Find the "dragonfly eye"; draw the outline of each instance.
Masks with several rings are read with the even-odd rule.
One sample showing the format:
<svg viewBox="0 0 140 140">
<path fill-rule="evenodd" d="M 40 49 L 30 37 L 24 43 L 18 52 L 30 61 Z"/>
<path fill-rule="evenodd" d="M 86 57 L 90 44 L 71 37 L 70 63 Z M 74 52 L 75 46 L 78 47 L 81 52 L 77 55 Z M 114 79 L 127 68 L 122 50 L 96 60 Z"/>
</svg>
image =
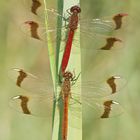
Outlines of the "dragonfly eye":
<svg viewBox="0 0 140 140">
<path fill-rule="evenodd" d="M 76 5 L 77 6 L 74 6 L 70 8 L 70 12 L 73 13 L 75 10 L 78 14 L 79 13 L 81 12 L 81 8 L 80 7 Z"/>
<path fill-rule="evenodd" d="M 63 75 L 63 77 L 68 77 L 68 72 L 65 72 Z"/>
<path fill-rule="evenodd" d="M 72 73 L 69 72 L 68 74 L 68 78 L 71 79 L 73 77 Z"/>
</svg>

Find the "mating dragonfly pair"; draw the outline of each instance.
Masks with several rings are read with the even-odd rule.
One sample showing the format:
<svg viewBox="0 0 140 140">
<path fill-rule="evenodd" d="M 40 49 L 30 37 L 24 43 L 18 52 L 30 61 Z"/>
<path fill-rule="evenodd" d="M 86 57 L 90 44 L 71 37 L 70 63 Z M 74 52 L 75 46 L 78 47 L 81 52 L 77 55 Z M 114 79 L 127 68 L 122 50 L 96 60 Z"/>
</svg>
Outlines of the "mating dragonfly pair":
<svg viewBox="0 0 140 140">
<path fill-rule="evenodd" d="M 93 49 L 109 50 L 110 51 L 113 47 L 117 46 L 113 44 L 117 41 L 121 41 L 121 40 L 114 37 L 109 36 L 110 33 L 121 28 L 123 21 L 122 23 L 122 18 L 128 14 L 121 13 L 116 15 L 109 19 L 102 19 L 80 20 L 80 26 L 85 27 L 80 29 L 82 34 L 82 30 L 87 33 L 86 30 L 90 30 L 90 37 L 95 40 L 96 36 L 101 37 L 100 41 L 104 39 L 105 44 L 103 45 L 93 45 Z M 86 85 L 86 89 L 82 83 L 82 88 L 84 88 L 87 93 L 83 96 L 87 96 L 87 101 L 93 99 L 104 97 L 114 94 L 120 89 L 124 86 L 125 80 L 118 76 L 111 76 L 101 82 L 100 81 L 98 86 L 97 83 L 99 82 L 84 82 Z M 38 100 L 40 100 L 41 95 L 45 96 L 44 95 L 46 91 L 46 94 L 47 98 L 44 97 L 46 101 L 47 102 L 49 103 L 52 99 L 49 98 L 53 98 L 53 92 L 52 94 L 53 87 L 49 87 L 43 83 L 43 85 L 41 85 L 42 83 L 37 77 L 20 69 L 14 69 L 14 73 L 13 73 L 17 86 L 21 87 L 32 92 L 33 93 L 38 93 Z M 36 38 L 34 39 L 42 40 L 39 31 L 42 30 L 42 25 L 36 20 L 30 20 L 24 22 L 27 33 L 28 34 L 29 33 L 31 37 Z M 112 105 L 116 105 L 118 106 L 120 105 L 116 102 L 111 101 L 113 100 L 104 101 L 101 103 L 97 105 L 96 100 L 91 103 L 98 107 L 96 108 L 101 108 L 98 110 L 103 110 L 103 111 L 100 116 L 102 118 L 106 118 L 110 116 L 111 111 L 114 111 L 111 108 Z M 29 105 L 31 100 L 32 102 L 32 98 L 27 96 L 17 96 L 13 98 L 13 101 L 17 100 L 21 100 L 20 108 L 24 114 L 33 114 L 41 116 L 42 115 L 38 113 L 34 113 L 30 107 L 28 109 L 28 103 Z M 30 0 L 32 1 L 27 1 L 29 9 L 33 15 L 39 16 L 38 15 L 38 10 L 40 13 L 41 6 L 43 6 L 42 0 Z M 49 14 L 50 14 L 54 15 L 51 17 L 60 17 L 65 19 L 65 18 L 54 10 L 52 9 L 46 9 L 45 11 Z M 59 29 L 63 30 L 63 29 L 68 27 L 69 26 L 68 22 L 66 25 L 66 23 L 69 20 L 65 20 L 65 21 L 65 26 L 58 28 L 60 27 L 56 28 Z M 48 33 L 56 31 L 57 30 L 48 29 Z M 77 83 L 76 82 L 74 87 L 78 87 Z M 69 11 L 72 13 L 69 13 L 71 16 L 73 11 Z M 77 25 L 76 30 L 78 27 L 78 23 L 75 24 Z M 81 9 L 79 8 L 80 9 L 79 14 L 81 11 Z M 51 89 L 51 92 L 48 90 Z M 46 106 L 43 107 L 46 108 Z M 31 5 L 28 4 L 30 3 Z M 89 38 L 89 33 L 88 36 Z M 104 35 L 107 34 L 109 35 Z"/>
<path fill-rule="evenodd" d="M 81 114 L 81 104 L 84 103 L 90 107 L 98 112 L 100 118 L 108 118 L 112 116 L 120 114 L 122 111 L 122 109 L 118 102 L 112 100 L 108 98 L 118 92 L 125 84 L 125 80 L 119 76 L 112 75 L 104 80 L 96 81 L 85 81 L 80 84 L 79 85 L 78 80 L 70 71 L 65 71 L 67 64 L 69 60 L 70 50 L 72 45 L 74 41 L 73 40 L 75 31 L 78 27 L 78 21 L 80 21 L 80 32 L 82 32 L 96 42 L 94 46 L 93 44 L 93 49 L 106 50 L 110 50 L 116 47 L 116 42 L 121 42 L 121 40 L 115 37 L 109 36 L 112 32 L 121 28 L 122 26 L 122 18 L 128 14 L 121 13 L 114 16 L 110 19 L 102 19 L 80 20 L 78 15 L 81 11 L 79 6 L 72 6 L 69 12 L 70 16 L 69 20 L 68 20 L 54 10 L 50 9 L 46 10 L 47 13 L 55 15 L 55 17 L 60 17 L 65 20 L 65 26 L 59 27 L 56 29 L 48 29 L 47 33 L 55 32 L 58 30 L 62 30 L 62 34 L 64 31 L 64 35 L 68 34 L 66 38 L 67 39 L 64 54 L 62 61 L 62 82 L 56 93 L 60 93 L 60 97 L 54 97 L 54 87 L 41 81 L 35 76 L 21 69 L 13 69 L 11 75 L 16 83 L 17 86 L 31 92 L 30 94 L 23 95 L 19 95 L 12 98 L 11 102 L 11 106 L 24 114 L 40 116 L 52 117 L 51 111 L 51 107 L 53 102 L 59 102 L 59 98 L 62 97 L 64 106 L 63 122 L 63 126 L 62 130 L 63 139 L 66 139 L 67 135 L 68 117 L 68 108 L 73 115 Z M 38 22 L 33 20 L 29 20 L 24 22 L 26 28 L 31 37 L 39 40 L 43 40 L 41 35 L 42 29 L 42 25 Z M 30 9 L 33 15 L 37 15 L 38 10 L 40 9 L 42 5 L 41 0 L 32 0 Z M 81 89 L 81 87 L 85 94 L 78 93 L 76 89 Z M 69 48 L 67 53 L 66 48 Z M 61 39 L 64 37 L 60 37 Z"/>
</svg>

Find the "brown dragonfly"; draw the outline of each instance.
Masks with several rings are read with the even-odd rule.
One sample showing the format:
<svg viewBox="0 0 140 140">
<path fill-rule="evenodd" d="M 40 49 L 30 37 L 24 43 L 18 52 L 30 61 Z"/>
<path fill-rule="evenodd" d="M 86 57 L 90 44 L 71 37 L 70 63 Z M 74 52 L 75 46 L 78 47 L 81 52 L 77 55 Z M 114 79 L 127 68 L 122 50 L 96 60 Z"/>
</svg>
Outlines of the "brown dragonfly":
<svg viewBox="0 0 140 140">
<path fill-rule="evenodd" d="M 68 124 L 72 124 L 75 122 L 71 122 L 82 115 L 82 111 L 81 108 L 82 104 L 86 105 L 90 108 L 96 113 L 96 117 L 94 118 L 107 118 L 121 114 L 123 110 L 119 103 L 115 101 L 110 98 L 111 96 L 116 94 L 118 91 L 124 87 L 126 83 L 125 79 L 124 79 L 119 76 L 114 76 L 112 75 L 106 79 L 98 81 L 87 81 L 80 83 L 75 76 L 75 75 L 70 72 L 66 71 L 63 75 L 63 78 L 62 83 L 57 89 L 58 96 L 53 96 L 56 95 L 54 91 L 53 85 L 49 84 L 48 85 L 46 81 L 41 80 L 36 76 L 21 69 L 16 68 L 10 71 L 10 76 L 15 82 L 17 86 L 24 89 L 29 92 L 24 94 L 15 96 L 11 98 L 10 106 L 16 110 L 24 114 L 49 118 L 53 117 L 52 116 L 52 109 L 54 100 L 58 105 L 61 97 L 63 100 L 64 110 L 63 117 L 63 121 L 62 128 L 63 126 L 62 136 L 66 138 L 67 136 L 67 132 Z M 73 119 L 68 120 L 68 116 L 72 117 Z M 83 92 L 81 94 L 81 88 Z M 60 115 L 56 113 L 55 115 Z"/>
</svg>

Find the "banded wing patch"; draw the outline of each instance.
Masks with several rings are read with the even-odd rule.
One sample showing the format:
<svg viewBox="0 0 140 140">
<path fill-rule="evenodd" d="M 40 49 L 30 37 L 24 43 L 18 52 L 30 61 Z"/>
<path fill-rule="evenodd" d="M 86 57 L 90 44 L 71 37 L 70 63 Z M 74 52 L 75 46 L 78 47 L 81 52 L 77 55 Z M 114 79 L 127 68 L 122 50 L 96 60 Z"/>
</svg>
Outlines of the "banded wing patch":
<svg viewBox="0 0 140 140">
<path fill-rule="evenodd" d="M 28 105 L 29 103 L 29 98 L 26 96 L 18 95 L 20 96 L 17 96 L 13 97 L 13 100 L 19 100 L 20 104 L 19 102 L 19 105 L 18 105 L 24 114 L 31 114 L 31 112 Z"/>
<path fill-rule="evenodd" d="M 122 19 L 124 17 L 129 15 L 125 13 L 120 13 L 116 15 L 113 17 L 113 21 L 114 20 L 116 26 L 115 29 L 116 30 L 120 29 L 122 26 L 122 22 L 123 24 Z"/>
<path fill-rule="evenodd" d="M 28 31 L 31 37 L 35 39 L 42 40 L 42 38 L 40 34 L 39 27 L 39 23 L 38 23 L 34 21 L 28 21 L 24 22 L 25 26 L 27 26 L 25 25 L 29 26 L 28 29 L 29 27 L 29 31 Z"/>
<path fill-rule="evenodd" d="M 28 14 L 32 14 L 36 16 L 38 16 L 42 15 L 45 9 L 43 0 L 22 0 L 23 5 L 25 9 L 28 13 Z"/>
<path fill-rule="evenodd" d="M 116 38 L 111 37 L 106 39 L 106 43 L 105 46 L 104 46 L 99 49 L 104 50 L 111 50 L 112 48 L 113 46 L 114 48 L 115 42 L 121 42 L 119 43 L 123 42 L 121 40 Z"/>
<path fill-rule="evenodd" d="M 37 11 L 40 6 L 41 8 L 42 3 L 38 0 L 32 0 L 31 11 L 33 14 L 37 15 Z"/>
<path fill-rule="evenodd" d="M 103 115 L 102 113 L 101 118 L 107 118 L 111 117 L 111 113 L 112 115 L 114 111 L 113 110 L 114 104 L 116 106 L 120 106 L 118 105 L 120 104 L 115 101 L 111 100 L 106 100 L 105 102 L 104 100 L 103 107 Z M 122 113 L 123 110 L 117 109 L 117 112 L 116 111 L 114 115 L 119 115 L 116 113 L 119 112 L 119 114 Z"/>
</svg>

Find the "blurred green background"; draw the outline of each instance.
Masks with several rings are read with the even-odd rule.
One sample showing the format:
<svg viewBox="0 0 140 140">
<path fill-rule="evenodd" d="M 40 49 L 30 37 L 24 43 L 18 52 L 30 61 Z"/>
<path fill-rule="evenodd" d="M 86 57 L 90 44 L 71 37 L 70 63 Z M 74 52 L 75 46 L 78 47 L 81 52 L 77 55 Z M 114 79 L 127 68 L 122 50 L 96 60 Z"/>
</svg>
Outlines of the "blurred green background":
<svg viewBox="0 0 140 140">
<path fill-rule="evenodd" d="M 124 28 L 126 28 L 121 32 L 120 36 L 122 36 L 124 41 L 124 48 L 114 53 L 101 53 L 97 56 L 85 55 L 85 59 L 90 60 L 91 58 L 95 59 L 95 62 L 86 64 L 85 66 L 84 61 L 82 66 L 87 73 L 86 77 L 91 77 L 89 71 L 94 70 L 93 76 L 102 76 L 105 74 L 119 74 L 123 76 L 127 80 L 127 84 L 120 93 L 117 99 L 121 104 L 124 109 L 123 115 L 109 119 L 105 120 L 92 120 L 92 116 L 89 111 L 87 117 L 86 113 L 84 118 L 83 133 L 83 139 L 86 140 L 133 140 L 139 140 L 140 138 L 139 129 L 140 131 L 140 104 L 139 100 L 140 96 L 140 91 L 139 87 L 140 77 L 139 57 L 140 51 L 139 47 L 140 43 L 139 40 L 140 32 L 139 25 L 140 19 L 139 15 L 140 9 L 139 7 L 140 1 L 136 0 L 85 0 L 81 0 L 82 16 L 94 17 L 110 16 L 121 12 L 128 13 L 129 16 Z M 50 136 L 49 137 L 48 121 L 44 119 L 32 117 L 28 117 L 12 110 L 9 106 L 9 100 L 12 96 L 20 94 L 24 91 L 16 87 L 8 77 L 7 72 L 12 68 L 18 67 L 23 68 L 40 76 L 50 75 L 49 64 L 47 54 L 47 49 L 45 48 L 43 43 L 30 39 L 21 31 L 20 24 L 26 19 L 27 13 L 23 4 L 23 2 L 15 0 L 6 1 L 2 0 L 0 2 L 0 96 L 0 140 L 48 140 Z M 55 7 L 56 1 L 47 0 L 51 6 Z"/>
</svg>

